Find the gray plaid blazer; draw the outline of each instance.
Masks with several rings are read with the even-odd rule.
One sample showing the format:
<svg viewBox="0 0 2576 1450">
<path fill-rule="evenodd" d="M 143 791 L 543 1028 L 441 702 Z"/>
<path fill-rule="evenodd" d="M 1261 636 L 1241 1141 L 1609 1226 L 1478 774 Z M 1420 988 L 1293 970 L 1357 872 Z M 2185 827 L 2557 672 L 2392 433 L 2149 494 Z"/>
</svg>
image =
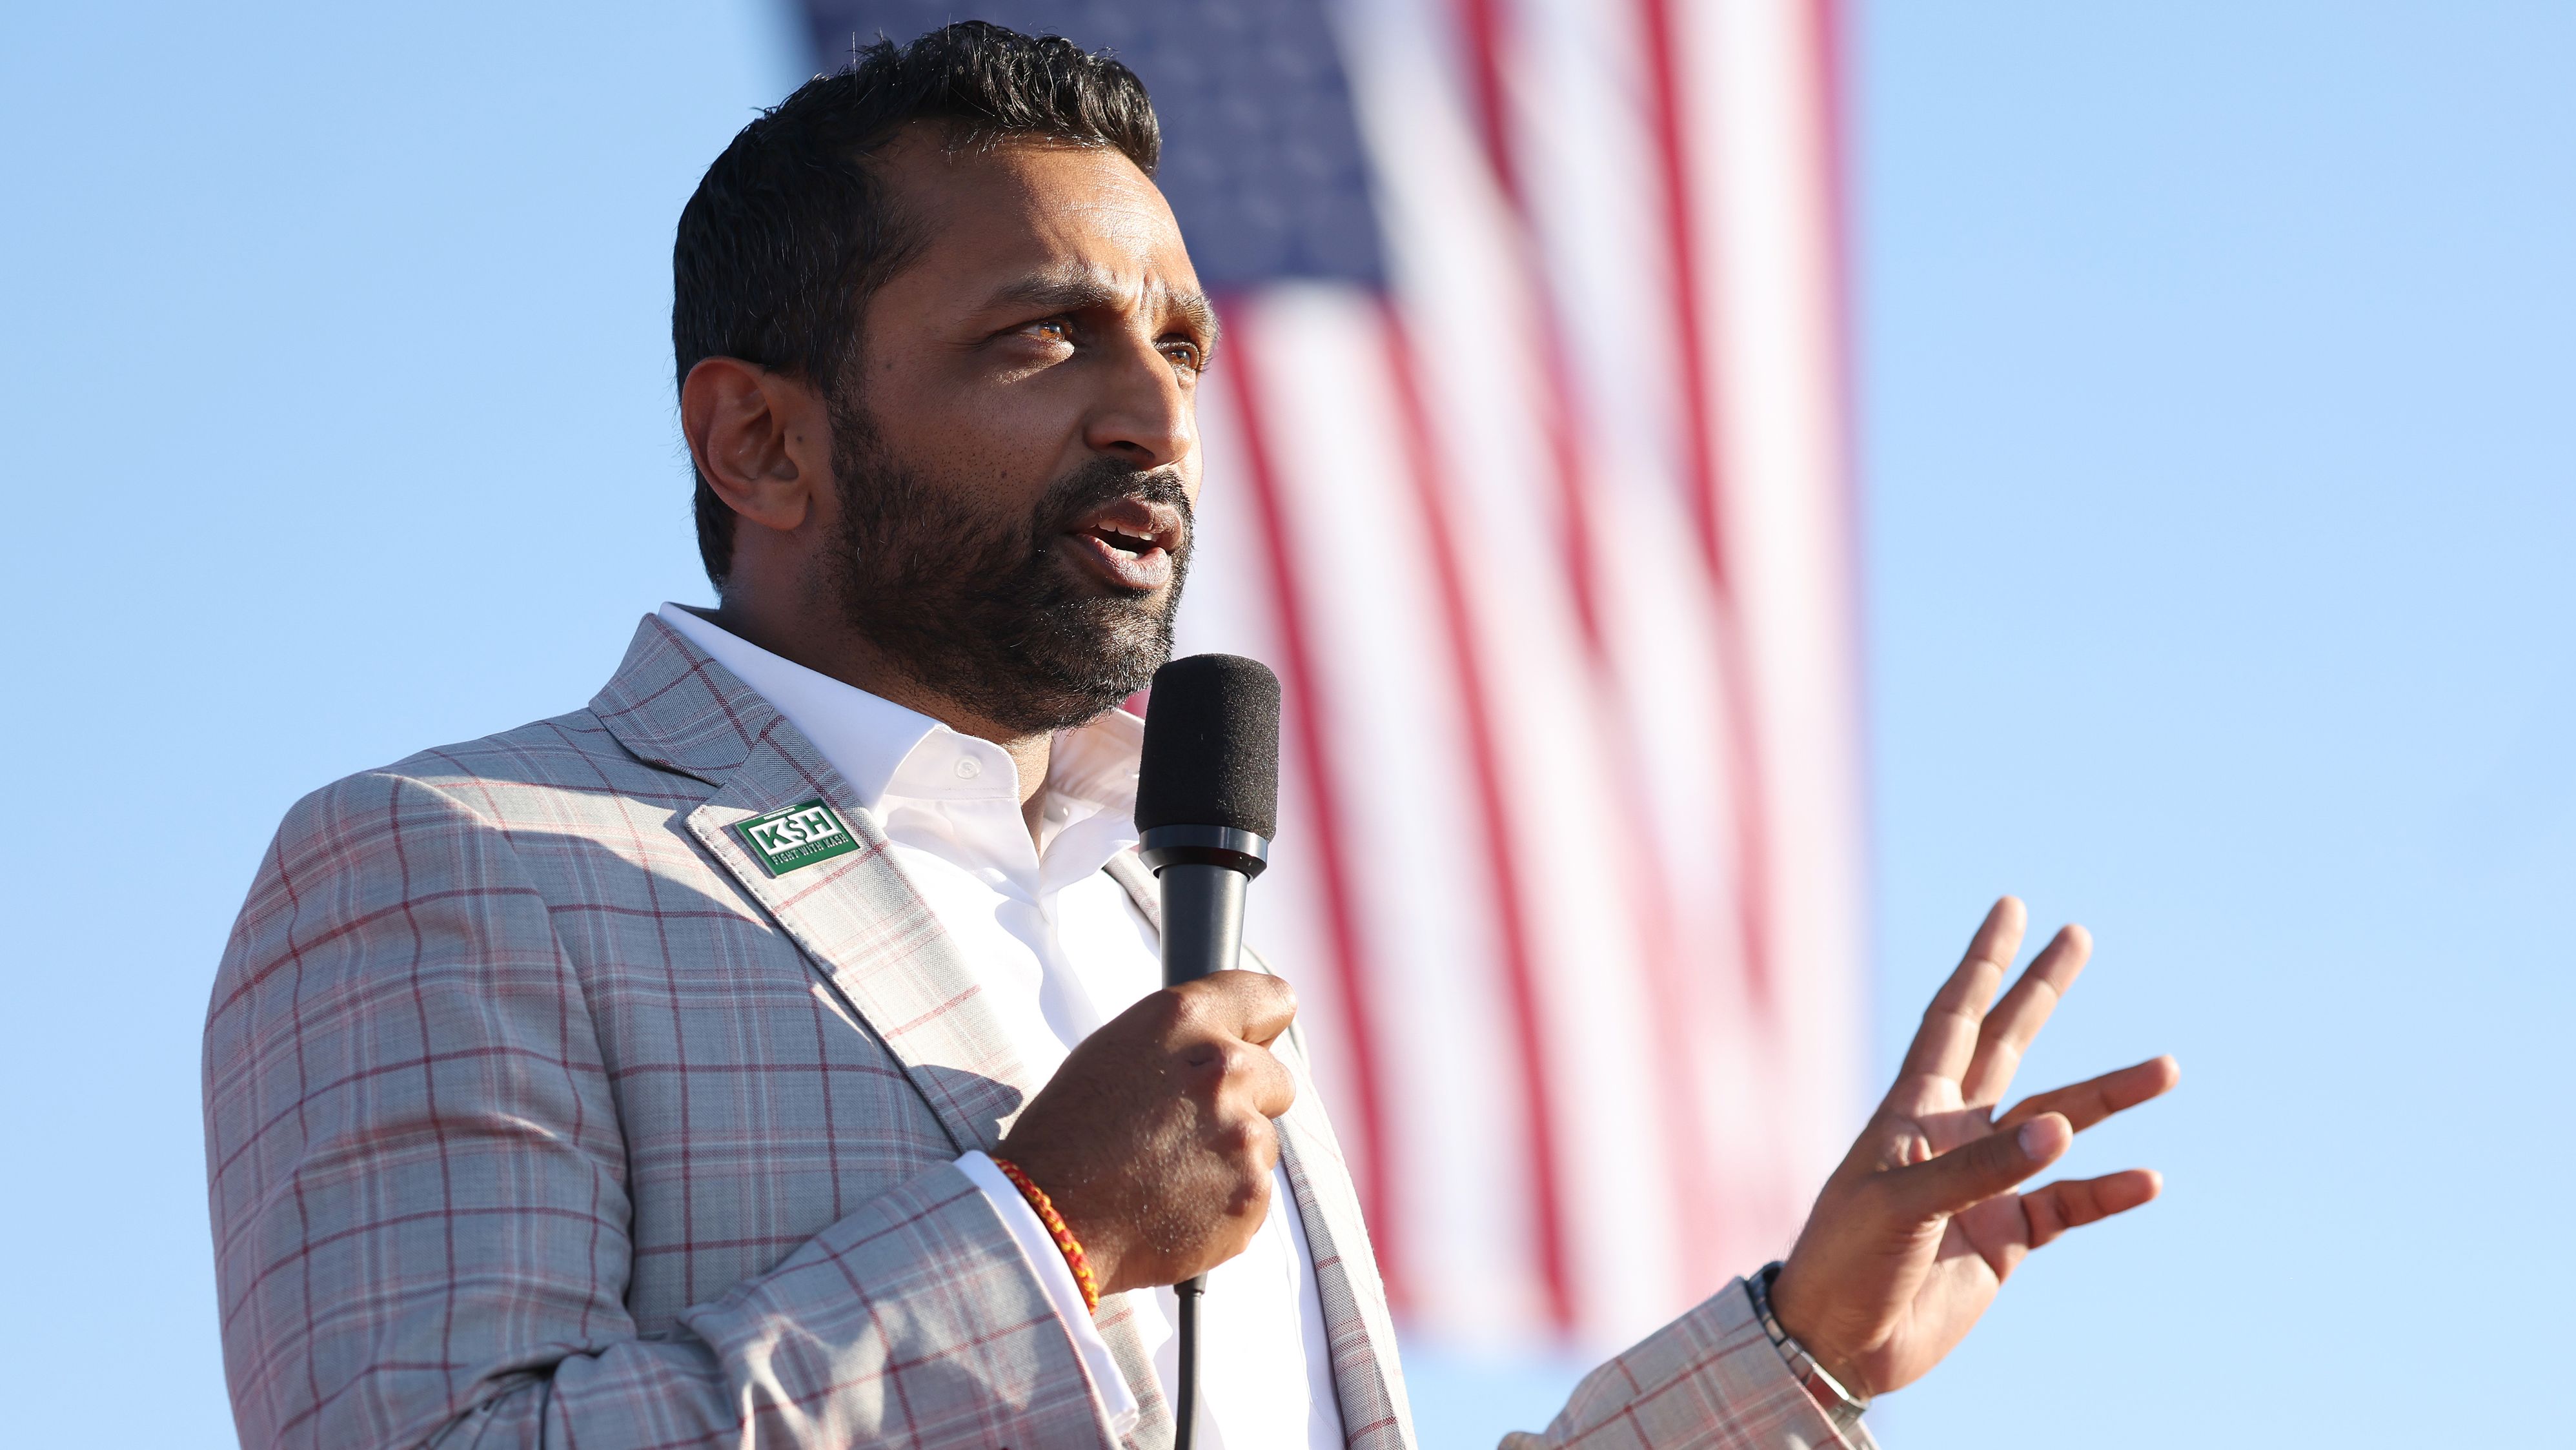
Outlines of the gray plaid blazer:
<svg viewBox="0 0 2576 1450">
<path fill-rule="evenodd" d="M 762 698 L 650 616 L 613 679 L 587 709 L 342 780 L 297 804 L 264 858 L 213 986 L 203 1070 L 209 1193 L 228 1384 L 244 1444 L 288 1446 L 1084 1446 L 1117 1444 L 1066 1331 L 1002 1222 L 952 1160 L 995 1145 L 1038 1084 L 1017 1058 L 969 972 L 831 766 Z M 1775 1447 L 1844 1444 L 1773 1353 L 1736 1284 L 1589 1377 L 1549 1432 L 1512 1445 Z M 1280 1128 L 1291 1187 L 1313 1251 L 1348 1444 L 1376 1450 L 1413 1444 L 1385 1295 L 1341 1154 L 1294 1040 L 1283 1054 L 1301 1090 Z M 862 837 L 862 850 L 773 877 L 730 829 L 741 820 L 820 797 Z M 1097 1321 L 1143 1408 L 1133 1450 L 1167 1446 L 1173 1430 L 1124 1297 L 1112 1296 Z M 1155 898 L 1132 855 L 1111 866 L 1150 914 Z"/>
</svg>

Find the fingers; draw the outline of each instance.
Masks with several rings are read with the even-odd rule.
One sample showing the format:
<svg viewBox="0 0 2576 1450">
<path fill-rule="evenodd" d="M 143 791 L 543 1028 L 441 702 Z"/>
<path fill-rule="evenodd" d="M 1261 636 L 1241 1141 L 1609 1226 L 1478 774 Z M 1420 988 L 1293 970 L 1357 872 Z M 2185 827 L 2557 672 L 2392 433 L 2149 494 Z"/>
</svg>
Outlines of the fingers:
<svg viewBox="0 0 2576 1450">
<path fill-rule="evenodd" d="M 1293 1022 L 1297 1008 L 1296 995 L 1284 980 L 1264 973 L 1231 969 L 1170 989 L 1179 1000 L 1183 1020 L 1196 1027 L 1218 1031 L 1264 1047 L 1276 1039 Z"/>
<path fill-rule="evenodd" d="M 2009 1190 L 2060 1157 L 2072 1143 L 2074 1130 L 2063 1116 L 2044 1113 L 2010 1131 L 1995 1131 L 1942 1155 L 1884 1174 L 1887 1190 L 1907 1217 L 1922 1221 L 1960 1212 Z"/>
<path fill-rule="evenodd" d="M 2164 1055 L 2081 1082 L 2030 1097 L 2015 1106 L 1996 1123 L 1999 1130 L 2013 1127 L 2047 1112 L 2064 1116 L 2076 1131 L 2087 1129 L 2115 1113 L 2150 1100 L 2172 1089 L 2179 1081 L 2179 1065 L 2172 1056 Z"/>
<path fill-rule="evenodd" d="M 2132 1169 L 2091 1179 L 2058 1181 L 2022 1196 L 2021 1201 L 2028 1227 L 2028 1248 L 2039 1248 L 2071 1228 L 2080 1227 L 2145 1204 L 2161 1194 L 2161 1176 L 2152 1170 Z"/>
<path fill-rule="evenodd" d="M 1920 1075 L 1956 1078 L 1967 1070 L 1977 1043 L 1980 1023 L 2006 968 L 2018 950 L 2027 916 L 2021 902 L 2007 895 L 1990 909 L 1962 962 L 1936 994 L 1905 1059 L 1899 1081 Z"/>
<path fill-rule="evenodd" d="M 1246 1044 L 1227 1050 L 1220 1096 L 1228 1106 L 1239 1102 L 1263 1120 L 1283 1116 L 1293 1104 L 1296 1091 L 1293 1077 L 1275 1055 L 1263 1047 Z"/>
<path fill-rule="evenodd" d="M 1197 1089 L 1215 1095 L 1221 1114 L 1242 1108 L 1266 1119 L 1283 1115 L 1295 1101 L 1294 1077 L 1268 1048 L 1292 1022 L 1297 1007 L 1293 991 L 1280 979 L 1256 972 L 1227 970 L 1170 990 L 1174 1013 L 1169 1038 L 1193 1073 L 1205 1073 Z"/>
<path fill-rule="evenodd" d="M 1171 1282 L 1207 1272 L 1241 1255 L 1257 1236 L 1268 1213 L 1272 1180 L 1267 1166 L 1243 1181 L 1221 1217 L 1212 1225 L 1210 1233 L 1191 1255 L 1176 1260 L 1163 1271 L 1169 1276 L 1158 1281 Z"/>
<path fill-rule="evenodd" d="M 1961 1082 L 1962 1099 L 1969 1106 L 1985 1106 L 1999 1100 L 2010 1084 L 2025 1051 L 2090 958 L 2090 935 L 2080 925 L 2067 925 L 2057 933 L 1983 1022 L 1973 1057 Z"/>
</svg>

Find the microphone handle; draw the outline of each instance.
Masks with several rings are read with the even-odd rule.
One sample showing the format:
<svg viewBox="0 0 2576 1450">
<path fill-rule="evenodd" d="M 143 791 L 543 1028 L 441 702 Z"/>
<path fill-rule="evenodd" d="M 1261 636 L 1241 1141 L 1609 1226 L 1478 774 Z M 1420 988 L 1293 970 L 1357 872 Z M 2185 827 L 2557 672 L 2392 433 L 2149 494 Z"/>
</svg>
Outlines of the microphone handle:
<svg viewBox="0 0 2576 1450">
<path fill-rule="evenodd" d="M 1238 963 L 1248 877 L 1241 871 L 1225 865 L 1195 862 L 1172 862 L 1160 870 L 1162 913 L 1161 945 L 1165 984 L 1169 988 L 1235 967 Z"/>
<path fill-rule="evenodd" d="M 1161 946 L 1166 987 L 1175 986 L 1236 966 L 1239 956 L 1248 874 L 1230 865 L 1174 860 L 1159 870 L 1162 917 Z M 1174 1285 L 1178 1306 L 1176 1384 L 1174 1388 L 1175 1450 L 1190 1450 L 1194 1440 L 1198 1346 L 1198 1312 L 1205 1276 L 1195 1276 Z"/>
</svg>

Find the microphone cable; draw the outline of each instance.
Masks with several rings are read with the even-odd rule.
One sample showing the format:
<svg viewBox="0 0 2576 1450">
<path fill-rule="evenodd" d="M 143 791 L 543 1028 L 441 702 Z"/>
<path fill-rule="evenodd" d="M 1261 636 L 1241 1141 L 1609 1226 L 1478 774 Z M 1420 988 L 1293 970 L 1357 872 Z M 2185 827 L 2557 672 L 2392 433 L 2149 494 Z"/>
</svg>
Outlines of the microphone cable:
<svg viewBox="0 0 2576 1450">
<path fill-rule="evenodd" d="M 1205 1279 L 1201 1274 L 1174 1284 L 1178 1307 L 1174 1450 L 1191 1450 L 1194 1437 L 1196 1407 L 1199 1307 Z"/>
</svg>

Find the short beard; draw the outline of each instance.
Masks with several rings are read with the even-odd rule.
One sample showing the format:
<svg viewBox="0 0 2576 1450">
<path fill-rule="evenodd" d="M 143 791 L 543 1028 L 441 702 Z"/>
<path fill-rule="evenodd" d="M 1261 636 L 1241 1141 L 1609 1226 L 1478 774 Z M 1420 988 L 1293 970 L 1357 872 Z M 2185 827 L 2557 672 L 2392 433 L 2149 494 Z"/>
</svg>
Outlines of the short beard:
<svg viewBox="0 0 2576 1450">
<path fill-rule="evenodd" d="M 1173 651 L 1173 626 L 1195 529 L 1190 504 L 1177 472 L 1139 469 L 1102 457 L 1055 481 L 1025 518 L 991 518 L 894 457 L 862 403 L 833 405 L 833 462 L 842 514 L 836 547 L 824 563 L 846 619 L 908 681 L 1010 731 L 1027 736 L 1069 728 L 1098 717 L 1146 685 Z M 1079 588 L 1054 543 L 1074 520 L 1108 502 L 1131 497 L 1172 505 L 1185 521 L 1169 587 L 1158 596 L 1089 593 Z"/>
</svg>

